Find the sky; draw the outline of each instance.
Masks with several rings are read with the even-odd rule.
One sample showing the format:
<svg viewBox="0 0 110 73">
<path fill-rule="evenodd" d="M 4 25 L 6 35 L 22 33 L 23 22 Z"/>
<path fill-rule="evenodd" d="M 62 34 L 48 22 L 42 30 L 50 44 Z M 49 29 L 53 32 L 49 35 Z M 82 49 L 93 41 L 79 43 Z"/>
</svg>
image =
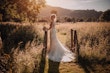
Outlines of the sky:
<svg viewBox="0 0 110 73">
<path fill-rule="evenodd" d="M 53 6 L 60 7 L 68 9 L 77 10 L 83 10 L 90 9 L 94 9 L 98 11 L 104 11 L 108 9 L 110 9 L 110 0 L 46 0 L 46 4 Z"/>
</svg>

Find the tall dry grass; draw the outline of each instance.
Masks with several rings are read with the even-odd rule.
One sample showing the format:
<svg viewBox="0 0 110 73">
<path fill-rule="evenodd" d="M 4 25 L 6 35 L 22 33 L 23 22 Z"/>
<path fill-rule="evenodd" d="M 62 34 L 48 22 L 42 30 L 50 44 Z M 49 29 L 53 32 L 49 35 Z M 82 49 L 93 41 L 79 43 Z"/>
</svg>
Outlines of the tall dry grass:
<svg viewBox="0 0 110 73">
<path fill-rule="evenodd" d="M 110 61 L 110 52 L 109 54 L 110 50 L 110 23 L 106 22 L 79 22 L 75 23 L 58 23 L 56 24 L 57 36 L 62 43 L 69 48 L 70 48 L 71 44 L 70 40 L 71 42 L 70 35 L 71 37 L 70 32 L 71 28 L 72 29 L 77 31 L 78 41 L 80 49 L 80 54 L 82 57 L 91 61 L 95 60 L 96 61 L 104 61 L 102 62 Z M 45 23 L 43 26 L 50 27 L 48 26 L 50 25 Z"/>
<path fill-rule="evenodd" d="M 110 50 L 110 23 L 106 22 L 78 22 L 76 23 L 57 23 L 56 26 L 57 36 L 62 43 L 69 48 L 70 48 L 71 44 L 70 40 L 71 42 L 70 36 L 71 38 L 70 30 L 72 29 L 77 31 L 78 41 L 80 49 L 80 54 L 82 57 L 91 61 L 95 60 L 96 61 L 104 61 L 102 62 L 110 61 L 110 52 L 109 54 Z M 49 27 L 49 24 L 44 23 L 46 24 L 43 26 Z"/>
<path fill-rule="evenodd" d="M 14 58 L 13 63 L 13 67 L 14 65 L 13 69 L 13 73 L 38 73 L 39 68 L 39 64 L 41 55 L 41 52 L 43 47 L 41 46 L 35 46 L 35 42 L 31 43 L 31 45 L 27 44 L 25 48 L 27 50 L 21 51 L 20 51 L 18 47 L 14 52 L 13 57 Z"/>
<path fill-rule="evenodd" d="M 82 57 L 87 59 L 91 61 L 92 60 L 103 61 L 107 62 L 105 61 L 110 61 L 110 52 L 109 54 L 110 50 L 110 23 L 105 23 L 107 22 L 103 23 L 102 22 L 96 23 L 92 22 L 90 23 L 84 22 L 82 23 L 65 23 L 58 25 L 57 24 L 57 28 L 59 35 L 57 36 L 65 36 L 64 40 L 65 40 L 64 44 L 66 44 L 69 48 L 70 46 L 70 29 L 72 29 L 77 31 L 78 41 L 80 48 L 80 54 Z"/>
<path fill-rule="evenodd" d="M 2 40 L 2 49 L 9 48 L 11 49 L 11 53 L 10 55 L 4 54 L 5 55 L 0 55 L 0 68 L 2 68 L 2 70 L 0 71 L 6 70 L 3 72 L 24 73 L 38 73 L 39 63 L 41 59 L 41 53 L 43 46 L 42 48 L 43 36 L 44 32 L 42 30 L 43 26 L 49 27 L 49 23 L 38 23 L 30 24 L 22 23 L 24 24 L 6 23 L 0 23 L 0 32 L 4 32 L 1 34 Z M 80 54 L 83 59 L 91 61 L 91 62 L 96 61 L 104 61 L 102 62 L 110 61 L 110 23 L 88 23 L 82 22 L 84 23 L 57 23 L 56 28 L 57 32 L 57 36 L 62 43 L 67 46 L 70 47 L 70 29 L 72 29 L 77 30 L 78 40 L 79 45 L 80 49 Z M 2 36 L 6 36 L 7 37 L 2 37 Z M 16 47 L 13 46 L 17 45 L 16 46 Z M 2 29 L 1 27 L 2 25 Z M 21 50 L 22 49 L 24 50 Z"/>
<path fill-rule="evenodd" d="M 0 30 L 1 34 L 0 39 L 1 37 L 0 46 L 1 46 L 0 51 L 0 72 L 9 73 L 33 73 L 38 72 L 39 63 L 41 54 L 41 51 L 43 47 L 42 48 L 43 37 L 43 33 L 42 26 L 40 26 L 36 24 L 28 24 L 24 23 L 22 24 L 18 23 L 20 24 L 10 23 L 0 23 Z"/>
</svg>

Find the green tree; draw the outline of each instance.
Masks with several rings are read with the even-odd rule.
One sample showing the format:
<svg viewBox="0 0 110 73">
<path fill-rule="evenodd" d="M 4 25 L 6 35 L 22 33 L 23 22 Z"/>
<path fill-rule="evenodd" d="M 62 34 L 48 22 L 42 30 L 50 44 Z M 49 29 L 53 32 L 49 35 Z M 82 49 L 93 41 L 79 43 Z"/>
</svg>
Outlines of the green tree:
<svg viewBox="0 0 110 73">
<path fill-rule="evenodd" d="M 4 15 L 2 17 L 3 22 L 4 21 L 19 21 L 17 20 L 24 21 L 26 20 L 31 21 L 35 21 L 41 7 L 43 7 L 45 4 L 45 0 L 0 0 L 0 14 Z"/>
<path fill-rule="evenodd" d="M 75 22 L 75 18 L 73 16 L 72 21 L 74 24 Z"/>
<path fill-rule="evenodd" d="M 72 22 L 72 19 L 69 17 L 64 17 L 65 22 Z"/>
<path fill-rule="evenodd" d="M 100 17 L 99 16 L 99 21 L 105 21 L 109 22 L 110 20 L 110 9 L 102 13 Z"/>
</svg>

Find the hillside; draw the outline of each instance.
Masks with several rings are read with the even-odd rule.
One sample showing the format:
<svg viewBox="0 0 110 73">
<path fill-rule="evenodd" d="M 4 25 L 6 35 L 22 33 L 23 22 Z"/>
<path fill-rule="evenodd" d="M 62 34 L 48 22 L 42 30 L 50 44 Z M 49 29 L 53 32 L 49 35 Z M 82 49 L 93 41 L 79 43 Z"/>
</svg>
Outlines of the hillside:
<svg viewBox="0 0 110 73">
<path fill-rule="evenodd" d="M 93 10 L 72 10 L 66 9 L 59 7 L 53 7 L 48 5 L 43 8 L 41 10 L 39 14 L 39 17 L 49 17 L 51 10 L 56 10 L 58 14 L 58 17 L 68 17 L 73 18 L 73 17 L 77 19 L 80 19 L 78 18 L 82 19 L 86 19 L 91 17 L 92 18 L 98 19 L 99 17 L 102 13 L 100 10 L 100 12 Z"/>
<path fill-rule="evenodd" d="M 74 11 L 70 14 L 70 15 L 75 18 L 79 18 L 83 19 L 92 18 L 98 19 L 99 17 L 102 13 L 103 12 L 99 12 L 94 10 L 76 10 Z"/>
<path fill-rule="evenodd" d="M 49 16 L 51 11 L 54 10 L 56 10 L 58 14 L 58 16 L 63 17 L 61 16 L 67 15 L 65 16 L 70 16 L 70 13 L 72 13 L 72 10 L 66 9 L 59 7 L 54 7 L 47 5 L 45 7 L 40 10 L 40 12 L 39 16 L 44 17 L 45 17 Z"/>
</svg>

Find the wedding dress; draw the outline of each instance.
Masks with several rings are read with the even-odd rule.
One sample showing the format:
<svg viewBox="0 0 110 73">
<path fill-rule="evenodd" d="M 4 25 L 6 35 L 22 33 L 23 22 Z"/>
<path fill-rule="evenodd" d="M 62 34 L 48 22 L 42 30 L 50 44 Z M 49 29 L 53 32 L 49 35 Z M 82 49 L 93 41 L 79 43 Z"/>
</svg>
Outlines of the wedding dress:
<svg viewBox="0 0 110 73">
<path fill-rule="evenodd" d="M 48 58 L 53 61 L 58 62 L 69 62 L 74 60 L 75 58 L 75 54 L 70 51 L 69 49 L 65 48 L 62 44 L 58 39 L 56 35 L 56 31 L 55 26 L 56 21 L 53 21 L 52 24 L 52 28 L 50 30 L 50 50 L 48 54 Z"/>
</svg>

